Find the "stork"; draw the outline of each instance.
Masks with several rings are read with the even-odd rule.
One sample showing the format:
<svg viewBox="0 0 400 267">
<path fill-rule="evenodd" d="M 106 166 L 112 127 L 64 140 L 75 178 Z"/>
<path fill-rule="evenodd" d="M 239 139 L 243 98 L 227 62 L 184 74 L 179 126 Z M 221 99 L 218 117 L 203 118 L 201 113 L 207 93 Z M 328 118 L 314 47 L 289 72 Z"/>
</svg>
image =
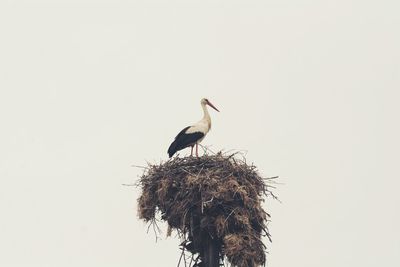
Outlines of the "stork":
<svg viewBox="0 0 400 267">
<path fill-rule="evenodd" d="M 219 112 L 219 111 L 207 98 L 202 98 L 200 103 L 204 114 L 202 119 L 193 125 L 186 127 L 181 131 L 178 134 L 175 139 L 171 144 L 168 149 L 168 153 L 170 158 L 178 151 L 191 146 L 191 156 L 193 156 L 193 149 L 196 145 L 196 155 L 198 158 L 198 145 L 204 138 L 211 128 L 211 119 L 207 107 L 207 105 Z"/>
</svg>

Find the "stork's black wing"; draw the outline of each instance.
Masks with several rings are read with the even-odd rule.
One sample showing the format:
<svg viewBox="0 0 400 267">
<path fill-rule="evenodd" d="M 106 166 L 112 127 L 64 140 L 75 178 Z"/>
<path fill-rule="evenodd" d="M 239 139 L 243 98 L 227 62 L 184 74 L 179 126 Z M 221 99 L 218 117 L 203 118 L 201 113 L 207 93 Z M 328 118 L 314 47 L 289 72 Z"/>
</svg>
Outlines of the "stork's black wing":
<svg viewBox="0 0 400 267">
<path fill-rule="evenodd" d="M 200 132 L 188 133 L 185 132 L 191 127 L 189 126 L 185 128 L 180 132 L 179 132 L 175 139 L 171 144 L 168 150 L 169 157 L 171 157 L 178 151 L 194 144 L 200 139 L 204 137 L 204 133 Z"/>
</svg>

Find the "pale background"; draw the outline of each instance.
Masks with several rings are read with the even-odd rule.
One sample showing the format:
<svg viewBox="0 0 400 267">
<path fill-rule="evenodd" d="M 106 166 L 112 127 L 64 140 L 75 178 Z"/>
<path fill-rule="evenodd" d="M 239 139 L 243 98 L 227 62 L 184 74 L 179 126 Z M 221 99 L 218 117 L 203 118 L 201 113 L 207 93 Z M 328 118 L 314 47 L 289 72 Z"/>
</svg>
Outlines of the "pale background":
<svg viewBox="0 0 400 267">
<path fill-rule="evenodd" d="M 212 112 L 213 129 L 203 142 L 215 149 L 242 149 L 248 151 L 247 160 L 256 164 L 264 176 L 279 175 L 281 184 L 276 191 L 283 203 L 269 201 L 266 206 L 273 216 L 270 228 L 274 242 L 269 246 L 268 267 L 355 267 L 400 267 L 400 179 L 399 162 L 400 16 L 400 1 L 369 1 L 365 0 L 313 1 L 284 0 L 258 1 L 138 1 L 92 0 L 0 1 L 0 266 L 82 267 L 175 266 L 179 258 L 178 239 L 170 238 L 155 242 L 154 233 L 146 233 L 146 225 L 136 217 L 137 189 L 121 185 L 135 182 L 142 171 L 130 166 L 165 160 L 167 147 L 179 130 L 201 118 L 200 99 L 207 96 L 222 112 Z"/>
</svg>

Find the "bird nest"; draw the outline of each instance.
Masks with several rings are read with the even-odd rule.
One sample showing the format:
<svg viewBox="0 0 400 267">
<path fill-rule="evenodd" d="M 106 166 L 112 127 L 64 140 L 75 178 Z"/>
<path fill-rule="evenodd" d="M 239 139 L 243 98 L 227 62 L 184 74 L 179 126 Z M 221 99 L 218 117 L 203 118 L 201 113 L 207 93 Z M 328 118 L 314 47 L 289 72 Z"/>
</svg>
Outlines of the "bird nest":
<svg viewBox="0 0 400 267">
<path fill-rule="evenodd" d="M 227 259 L 233 266 L 248 267 L 263 266 L 266 260 L 265 253 L 266 247 L 262 241 L 262 236 L 266 236 L 271 241 L 267 226 L 270 216 L 262 207 L 265 197 L 271 196 L 275 198 L 267 182 L 277 177 L 267 178 L 261 177 L 257 171 L 255 166 L 247 164 L 244 157 L 239 158 L 237 154 L 219 154 L 201 156 L 180 158 L 176 157 L 158 165 L 149 164 L 139 181 L 142 193 L 138 200 L 139 218 L 151 223 L 156 223 L 156 215 L 161 214 L 161 220 L 168 222 L 169 235 L 175 229 L 182 238 L 182 254 L 186 250 L 192 254 L 190 266 L 204 266 L 202 256 L 210 238 L 215 246 L 220 261 Z"/>
</svg>

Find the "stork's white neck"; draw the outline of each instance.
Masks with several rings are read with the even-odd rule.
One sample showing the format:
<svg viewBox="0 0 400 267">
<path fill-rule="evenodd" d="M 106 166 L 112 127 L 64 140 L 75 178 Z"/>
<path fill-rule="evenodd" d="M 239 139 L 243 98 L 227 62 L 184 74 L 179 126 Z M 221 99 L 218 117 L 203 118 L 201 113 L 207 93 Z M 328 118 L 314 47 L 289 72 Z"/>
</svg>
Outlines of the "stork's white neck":
<svg viewBox="0 0 400 267">
<path fill-rule="evenodd" d="M 208 109 L 206 105 L 207 104 L 202 104 L 203 114 L 204 112 L 203 119 L 201 120 L 205 120 L 208 124 L 209 128 L 211 128 L 211 118 L 209 114 Z"/>
</svg>

